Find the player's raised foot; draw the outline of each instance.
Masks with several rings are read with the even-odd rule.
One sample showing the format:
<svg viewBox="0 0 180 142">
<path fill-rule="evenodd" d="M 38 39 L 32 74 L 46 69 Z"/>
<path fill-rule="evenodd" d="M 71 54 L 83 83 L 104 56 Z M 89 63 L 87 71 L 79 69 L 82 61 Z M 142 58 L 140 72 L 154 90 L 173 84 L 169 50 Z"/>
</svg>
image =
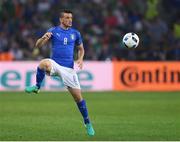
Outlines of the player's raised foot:
<svg viewBox="0 0 180 142">
<path fill-rule="evenodd" d="M 87 124 L 85 124 L 86 130 L 88 135 L 90 136 L 94 136 L 95 134 L 95 132 L 91 123 Z"/>
<path fill-rule="evenodd" d="M 25 92 L 30 93 L 36 93 L 36 94 L 40 92 L 39 88 L 36 86 L 29 86 L 31 87 L 26 87 L 25 90 Z"/>
</svg>

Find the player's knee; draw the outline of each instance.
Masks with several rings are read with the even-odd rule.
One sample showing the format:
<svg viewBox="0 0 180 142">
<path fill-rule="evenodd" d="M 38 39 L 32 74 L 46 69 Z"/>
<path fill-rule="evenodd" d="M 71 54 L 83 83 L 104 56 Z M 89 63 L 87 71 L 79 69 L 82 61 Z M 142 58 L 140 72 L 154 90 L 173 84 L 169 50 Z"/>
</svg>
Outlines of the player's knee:
<svg viewBox="0 0 180 142">
<path fill-rule="evenodd" d="M 51 62 L 45 59 L 46 60 L 42 60 L 39 65 L 39 68 L 43 69 L 48 72 L 50 72 L 51 68 Z"/>
</svg>

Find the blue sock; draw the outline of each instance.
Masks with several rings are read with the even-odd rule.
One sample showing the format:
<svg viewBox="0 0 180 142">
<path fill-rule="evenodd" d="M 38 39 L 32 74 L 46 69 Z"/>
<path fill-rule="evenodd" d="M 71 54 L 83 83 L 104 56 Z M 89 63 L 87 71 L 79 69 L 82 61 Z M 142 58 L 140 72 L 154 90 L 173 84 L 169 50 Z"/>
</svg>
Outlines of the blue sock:
<svg viewBox="0 0 180 142">
<path fill-rule="evenodd" d="M 81 113 L 83 117 L 84 121 L 85 124 L 90 123 L 89 116 L 88 118 L 88 113 L 85 100 L 81 100 L 83 101 L 77 103 L 77 105 L 79 109 L 79 110 Z"/>
<path fill-rule="evenodd" d="M 39 68 L 39 67 L 37 68 L 36 79 L 36 85 L 40 90 L 41 84 L 45 76 L 45 71 Z"/>
</svg>

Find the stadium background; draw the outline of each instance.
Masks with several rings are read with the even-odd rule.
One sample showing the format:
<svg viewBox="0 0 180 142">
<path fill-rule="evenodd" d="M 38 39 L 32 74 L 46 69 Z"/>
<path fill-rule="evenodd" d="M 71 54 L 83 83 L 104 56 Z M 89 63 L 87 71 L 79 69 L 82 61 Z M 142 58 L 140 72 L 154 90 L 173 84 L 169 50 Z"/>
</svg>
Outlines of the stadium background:
<svg viewBox="0 0 180 142">
<path fill-rule="evenodd" d="M 1 0 L 0 3 L 0 107 L 0 140 L 180 140 L 180 118 L 179 111 L 180 105 L 179 96 L 180 74 L 179 64 L 180 54 L 180 0 L 109 0 L 105 1 L 101 0 L 37 0 Z M 34 46 L 36 40 L 45 33 L 48 28 L 58 24 L 59 9 L 71 9 L 74 13 L 74 20 L 73 25 L 82 33 L 85 49 L 85 60 L 84 69 L 78 73 L 83 92 L 89 106 L 89 111 L 97 133 L 94 138 L 87 137 L 81 124 L 81 119 L 72 101 L 64 90 L 62 82 L 56 78 L 47 78 L 44 83 L 44 90 L 49 92 L 42 92 L 38 95 L 29 96 L 23 92 L 24 86 L 35 83 L 35 69 L 41 59 L 49 57 L 50 53 L 50 44 L 40 49 L 35 49 Z M 137 49 L 128 49 L 124 47 L 121 42 L 123 35 L 128 32 L 134 32 L 138 34 L 140 38 L 140 43 Z"/>
</svg>

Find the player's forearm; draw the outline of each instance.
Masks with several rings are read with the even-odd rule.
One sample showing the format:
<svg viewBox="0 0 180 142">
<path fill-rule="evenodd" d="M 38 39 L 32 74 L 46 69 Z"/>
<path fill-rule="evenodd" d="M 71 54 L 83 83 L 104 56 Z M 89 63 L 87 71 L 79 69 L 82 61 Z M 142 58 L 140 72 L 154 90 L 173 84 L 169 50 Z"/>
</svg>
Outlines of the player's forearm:
<svg viewBox="0 0 180 142">
<path fill-rule="evenodd" d="M 84 48 L 79 48 L 78 53 L 78 59 L 79 59 L 83 60 L 84 54 Z"/>
<path fill-rule="evenodd" d="M 43 38 L 39 38 L 36 43 L 35 46 L 35 47 L 40 48 L 41 47 L 46 43 L 44 39 Z"/>
<path fill-rule="evenodd" d="M 39 48 L 40 47 L 41 47 L 47 43 L 50 38 L 51 38 L 52 34 L 51 32 L 46 32 L 48 33 L 45 33 L 42 37 L 38 39 L 35 45 L 35 46 Z"/>
</svg>

